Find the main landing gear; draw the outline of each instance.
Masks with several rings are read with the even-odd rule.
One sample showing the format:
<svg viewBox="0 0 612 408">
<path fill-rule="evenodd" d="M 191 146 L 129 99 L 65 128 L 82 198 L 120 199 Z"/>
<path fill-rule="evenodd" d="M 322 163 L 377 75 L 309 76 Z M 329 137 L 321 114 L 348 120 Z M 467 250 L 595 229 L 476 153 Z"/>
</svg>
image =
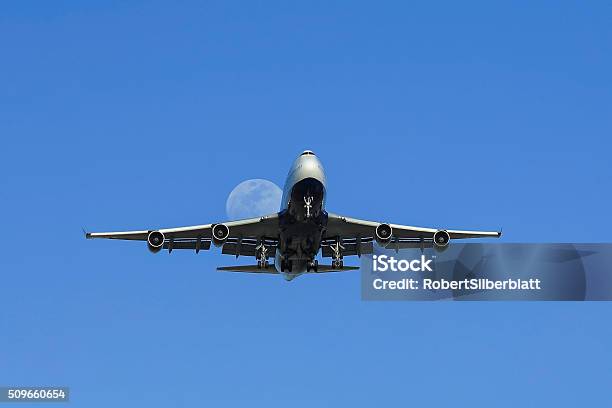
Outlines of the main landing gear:
<svg viewBox="0 0 612 408">
<path fill-rule="evenodd" d="M 256 247 L 257 253 L 257 267 L 260 269 L 266 269 L 269 265 L 269 264 L 267 260 L 268 256 L 267 254 L 268 250 L 263 243 Z"/>
<path fill-rule="evenodd" d="M 292 272 L 292 263 L 291 261 L 287 261 L 283 259 L 280 261 L 281 272 Z"/>
<path fill-rule="evenodd" d="M 318 272 L 318 260 L 313 260 L 308 262 L 307 261 L 306 270 L 308 272 L 312 272 L 310 271 L 317 272 Z"/>
<path fill-rule="evenodd" d="M 333 252 L 333 256 L 332 267 L 338 269 L 342 269 L 343 267 L 343 258 L 342 251 L 344 248 L 340 243 L 340 241 L 337 241 L 334 245 L 330 246 Z"/>
</svg>

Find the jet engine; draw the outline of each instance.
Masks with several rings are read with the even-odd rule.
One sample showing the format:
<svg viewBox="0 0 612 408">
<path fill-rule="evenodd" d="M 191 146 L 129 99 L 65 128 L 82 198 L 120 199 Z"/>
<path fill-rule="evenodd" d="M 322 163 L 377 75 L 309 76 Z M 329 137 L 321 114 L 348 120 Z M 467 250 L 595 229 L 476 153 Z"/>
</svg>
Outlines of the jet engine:
<svg viewBox="0 0 612 408">
<path fill-rule="evenodd" d="M 214 245 L 218 247 L 224 244 L 224 243 L 227 239 L 229 236 L 229 227 L 223 224 L 217 224 L 213 226 L 212 231 L 212 241 Z"/>
<path fill-rule="evenodd" d="M 147 240 L 148 248 L 152 253 L 156 253 L 158 252 L 162 249 L 165 238 L 164 234 L 159 231 L 152 231 L 148 233 Z"/>
<path fill-rule="evenodd" d="M 450 240 L 450 234 L 445 230 L 439 230 L 434 233 L 433 238 L 434 248 L 439 252 L 445 251 L 444 250 L 448 247 Z"/>
<path fill-rule="evenodd" d="M 389 224 L 383 223 L 377 226 L 375 231 L 376 239 L 379 245 L 383 245 L 389 243 L 391 239 L 392 235 L 392 228 Z"/>
</svg>

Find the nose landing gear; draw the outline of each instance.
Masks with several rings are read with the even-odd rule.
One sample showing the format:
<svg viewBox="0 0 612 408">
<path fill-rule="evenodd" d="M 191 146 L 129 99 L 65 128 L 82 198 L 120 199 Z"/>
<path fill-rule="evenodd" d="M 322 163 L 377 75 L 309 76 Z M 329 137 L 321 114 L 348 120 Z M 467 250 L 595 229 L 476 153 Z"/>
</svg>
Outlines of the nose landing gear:
<svg viewBox="0 0 612 408">
<path fill-rule="evenodd" d="M 312 214 L 311 210 L 312 210 L 313 207 L 312 204 L 314 200 L 315 199 L 311 196 L 306 196 L 302 199 L 304 199 L 305 204 L 304 206 L 306 210 L 306 218 L 311 218 Z"/>
</svg>

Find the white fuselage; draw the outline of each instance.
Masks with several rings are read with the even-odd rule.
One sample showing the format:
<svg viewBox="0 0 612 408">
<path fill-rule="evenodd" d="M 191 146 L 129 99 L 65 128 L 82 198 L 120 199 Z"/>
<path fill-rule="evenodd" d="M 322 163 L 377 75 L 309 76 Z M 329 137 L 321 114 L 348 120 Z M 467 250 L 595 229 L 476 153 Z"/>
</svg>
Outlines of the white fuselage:
<svg viewBox="0 0 612 408">
<path fill-rule="evenodd" d="M 326 190 L 326 179 L 323 167 L 319 159 L 311 152 L 308 151 L 303 153 L 295 160 L 290 169 L 285 182 L 281 204 L 280 211 L 287 210 L 292 190 L 299 182 L 309 178 L 319 181 Z"/>
</svg>

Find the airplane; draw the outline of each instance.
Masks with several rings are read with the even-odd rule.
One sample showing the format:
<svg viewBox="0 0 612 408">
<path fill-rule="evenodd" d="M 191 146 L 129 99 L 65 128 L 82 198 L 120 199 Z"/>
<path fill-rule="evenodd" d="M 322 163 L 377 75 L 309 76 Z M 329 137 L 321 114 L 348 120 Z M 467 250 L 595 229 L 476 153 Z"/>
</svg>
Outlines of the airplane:
<svg viewBox="0 0 612 408">
<path fill-rule="evenodd" d="M 221 248 L 222 254 L 256 257 L 257 265 L 230 266 L 216 268 L 223 271 L 282 274 L 288 281 L 304 273 L 318 273 L 354 270 L 359 267 L 344 266 L 344 256 L 359 256 L 373 253 L 373 243 L 397 250 L 407 248 L 434 248 L 440 252 L 447 248 L 451 240 L 471 238 L 501 237 L 501 231 L 473 231 L 427 228 L 356 219 L 327 212 L 325 206 L 327 187 L 325 172 L 319 158 L 309 149 L 299 155 L 290 168 L 284 187 L 280 211 L 266 216 L 218 223 L 172 228 L 116 232 L 85 232 L 86 239 L 96 238 L 145 241 L 150 251 L 155 254 L 165 248 L 170 253 L 174 250 L 185 249 L 194 250 L 196 254 L 203 250 L 208 250 L 213 245 Z M 331 265 L 319 265 L 316 257 L 320 251 L 323 258 L 332 258 Z M 274 259 L 273 265 L 268 261 Z"/>
</svg>

